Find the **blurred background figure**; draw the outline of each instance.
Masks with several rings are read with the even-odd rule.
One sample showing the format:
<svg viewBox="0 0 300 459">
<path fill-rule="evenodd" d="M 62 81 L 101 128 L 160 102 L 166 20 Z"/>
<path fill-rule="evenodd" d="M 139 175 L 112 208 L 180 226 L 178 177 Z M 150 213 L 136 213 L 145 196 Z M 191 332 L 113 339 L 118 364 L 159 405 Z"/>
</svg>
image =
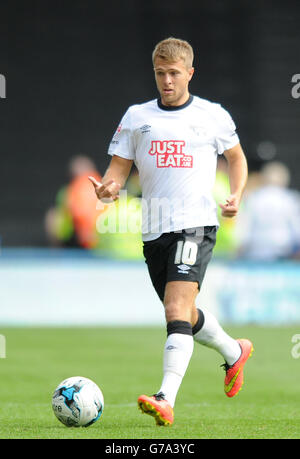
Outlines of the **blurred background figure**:
<svg viewBox="0 0 300 459">
<path fill-rule="evenodd" d="M 92 250 L 98 255 L 112 258 L 134 260 L 143 258 L 141 231 L 141 192 L 137 170 L 133 168 L 120 199 L 111 204 L 103 204 L 98 201 L 88 177 L 90 174 L 101 182 L 101 177 L 94 163 L 88 156 L 78 155 L 71 159 L 68 167 L 70 182 L 61 188 L 56 195 L 55 205 L 46 212 L 45 219 L 45 229 L 50 244 L 55 247 L 75 247 Z"/>
<path fill-rule="evenodd" d="M 102 254 L 116 259 L 139 260 L 143 260 L 143 247 L 141 231 L 142 212 L 141 189 L 137 170 L 134 165 L 125 186 L 125 189 L 120 191 L 120 198 L 112 204 L 106 206 L 104 210 L 97 219 L 97 228 L 99 235 L 98 251 Z"/>
<path fill-rule="evenodd" d="M 97 209 L 97 200 L 88 179 L 88 175 L 93 175 L 97 180 L 101 181 L 101 177 L 94 163 L 89 157 L 82 155 L 78 155 L 71 159 L 68 167 L 70 178 L 70 182 L 59 190 L 56 196 L 56 201 L 54 206 L 48 210 L 45 216 L 45 227 L 49 242 L 53 246 L 80 247 L 90 249 L 97 247 L 99 240 L 99 236 L 96 230 L 96 220 L 102 210 Z"/>
<path fill-rule="evenodd" d="M 290 177 L 290 173 L 287 167 L 283 163 L 274 161 L 266 164 L 261 171 L 260 180 L 256 178 L 256 189 L 246 191 L 244 201 L 244 205 L 238 217 L 238 230 L 237 239 L 239 242 L 239 253 L 241 257 L 254 260 L 268 261 L 286 258 L 298 258 L 300 253 L 300 201 L 298 193 L 293 190 L 289 189 Z"/>
</svg>

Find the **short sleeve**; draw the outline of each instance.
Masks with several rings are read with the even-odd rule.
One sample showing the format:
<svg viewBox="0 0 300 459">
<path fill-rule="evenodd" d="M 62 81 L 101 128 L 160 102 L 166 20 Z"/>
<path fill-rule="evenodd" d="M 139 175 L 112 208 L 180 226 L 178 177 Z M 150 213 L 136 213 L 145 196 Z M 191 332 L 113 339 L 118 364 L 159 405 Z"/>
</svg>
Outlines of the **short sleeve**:
<svg viewBox="0 0 300 459">
<path fill-rule="evenodd" d="M 234 122 L 231 116 L 222 106 L 218 104 L 215 112 L 216 120 L 216 133 L 217 153 L 221 155 L 224 151 L 229 149 L 233 147 L 239 143 L 239 138 L 236 132 L 236 127 Z"/>
<path fill-rule="evenodd" d="M 135 159 L 135 149 L 134 149 L 132 133 L 130 115 L 130 109 L 128 109 L 121 121 L 110 143 L 108 150 L 108 154 L 112 156 L 116 155 L 126 159 L 133 160 Z"/>
</svg>

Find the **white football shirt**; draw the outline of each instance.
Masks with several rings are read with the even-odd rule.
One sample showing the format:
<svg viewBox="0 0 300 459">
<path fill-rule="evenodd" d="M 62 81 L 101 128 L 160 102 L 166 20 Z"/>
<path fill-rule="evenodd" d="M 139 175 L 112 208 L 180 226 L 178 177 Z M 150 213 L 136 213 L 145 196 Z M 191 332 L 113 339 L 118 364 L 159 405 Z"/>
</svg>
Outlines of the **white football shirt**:
<svg viewBox="0 0 300 459">
<path fill-rule="evenodd" d="M 163 233 L 201 226 L 218 226 L 217 209 L 212 193 L 216 175 L 217 155 L 238 144 L 239 140 L 233 120 L 227 111 L 219 104 L 191 95 L 186 103 L 178 107 L 167 107 L 162 105 L 159 99 L 129 107 L 114 135 L 107 153 L 134 161 L 139 173 L 142 195 L 142 232 L 144 241 L 153 240 Z"/>
</svg>

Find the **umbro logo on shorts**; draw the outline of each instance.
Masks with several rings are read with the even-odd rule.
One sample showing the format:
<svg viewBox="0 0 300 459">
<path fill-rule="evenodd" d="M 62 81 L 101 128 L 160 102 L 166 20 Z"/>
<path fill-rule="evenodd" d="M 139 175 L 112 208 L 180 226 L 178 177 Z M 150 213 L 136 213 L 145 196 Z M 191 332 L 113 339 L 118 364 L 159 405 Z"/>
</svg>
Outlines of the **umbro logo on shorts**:
<svg viewBox="0 0 300 459">
<path fill-rule="evenodd" d="M 191 268 L 188 266 L 184 264 L 182 264 L 177 267 L 178 269 L 178 273 L 188 274 L 188 273 Z"/>
</svg>

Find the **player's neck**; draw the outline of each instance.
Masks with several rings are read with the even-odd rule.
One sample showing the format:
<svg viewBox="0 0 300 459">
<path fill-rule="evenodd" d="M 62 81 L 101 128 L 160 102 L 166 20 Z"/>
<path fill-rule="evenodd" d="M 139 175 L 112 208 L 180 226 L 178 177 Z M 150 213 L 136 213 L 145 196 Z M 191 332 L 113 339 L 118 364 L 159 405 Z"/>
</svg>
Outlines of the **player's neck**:
<svg viewBox="0 0 300 459">
<path fill-rule="evenodd" d="M 157 102 L 159 107 L 160 108 L 166 110 L 179 110 L 184 108 L 188 106 L 192 102 L 193 98 L 193 96 L 192 95 L 188 93 L 187 97 L 183 99 L 183 97 L 180 103 L 173 104 L 167 103 L 161 98 L 159 98 Z"/>
<path fill-rule="evenodd" d="M 182 95 L 179 99 L 172 101 L 168 101 L 166 98 L 162 97 L 161 96 L 161 101 L 164 106 L 169 107 L 167 106 L 175 107 L 179 107 L 183 105 L 189 100 L 190 96 L 189 92 L 187 91 L 186 93 Z"/>
</svg>

